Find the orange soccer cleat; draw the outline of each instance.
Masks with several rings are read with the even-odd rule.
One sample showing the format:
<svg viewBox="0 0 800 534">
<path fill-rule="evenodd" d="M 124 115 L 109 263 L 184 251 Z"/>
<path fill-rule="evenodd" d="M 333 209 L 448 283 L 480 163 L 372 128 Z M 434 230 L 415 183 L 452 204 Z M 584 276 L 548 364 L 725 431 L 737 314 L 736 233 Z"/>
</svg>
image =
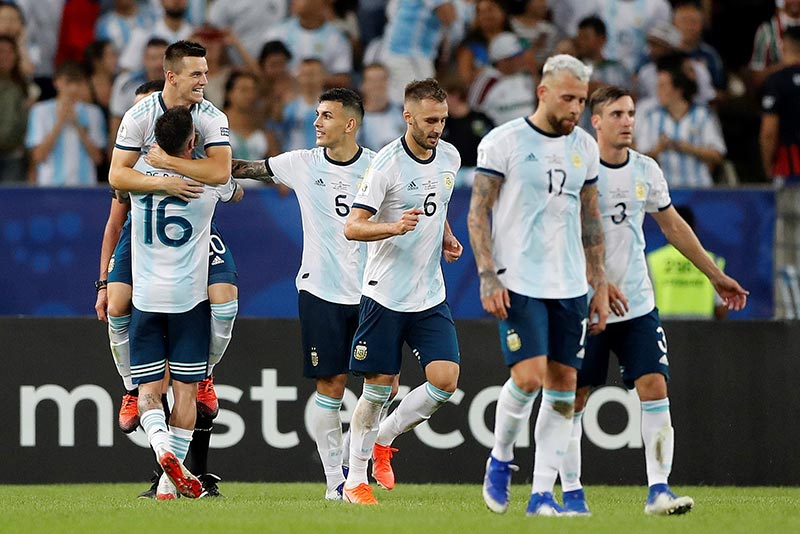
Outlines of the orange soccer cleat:
<svg viewBox="0 0 800 534">
<path fill-rule="evenodd" d="M 219 406 L 218 399 L 216 394 L 212 375 L 198 383 L 197 404 L 197 411 L 213 420 L 219 414 Z"/>
<path fill-rule="evenodd" d="M 176 489 L 182 496 L 190 498 L 198 498 L 204 495 L 204 490 L 201 481 L 189 471 L 173 453 L 168 451 L 159 458 L 159 462 L 165 473 Z"/>
<path fill-rule="evenodd" d="M 343 500 L 350 503 L 365 505 L 377 505 L 379 503 L 373 494 L 371 486 L 365 483 L 362 483 L 353 488 L 343 488 Z"/>
<path fill-rule="evenodd" d="M 398 452 L 398 449 L 388 446 L 380 445 L 375 443 L 373 451 L 372 476 L 381 487 L 387 490 L 392 490 L 395 485 L 395 477 L 392 469 L 391 462 L 394 452 Z"/>
<path fill-rule="evenodd" d="M 140 421 L 137 404 L 138 402 L 138 396 L 135 396 L 127 392 L 122 398 L 121 404 L 118 416 L 118 424 L 120 429 L 127 434 L 134 432 L 138 426 Z"/>
</svg>

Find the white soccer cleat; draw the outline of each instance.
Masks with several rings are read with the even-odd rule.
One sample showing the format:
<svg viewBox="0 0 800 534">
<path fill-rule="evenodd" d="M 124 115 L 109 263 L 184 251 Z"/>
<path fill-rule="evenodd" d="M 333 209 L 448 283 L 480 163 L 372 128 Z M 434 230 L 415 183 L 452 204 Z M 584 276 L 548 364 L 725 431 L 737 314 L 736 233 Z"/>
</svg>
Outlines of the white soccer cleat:
<svg viewBox="0 0 800 534">
<path fill-rule="evenodd" d="M 175 486 L 167 476 L 165 473 L 162 473 L 159 479 L 156 491 L 156 500 L 173 500 L 177 499 L 179 495 Z"/>
<path fill-rule="evenodd" d="M 694 507 L 694 501 L 691 497 L 685 496 L 677 496 L 672 492 L 667 484 L 655 484 L 649 488 L 648 498 L 645 505 L 645 513 L 649 515 L 677 515 L 689 512 Z"/>
</svg>

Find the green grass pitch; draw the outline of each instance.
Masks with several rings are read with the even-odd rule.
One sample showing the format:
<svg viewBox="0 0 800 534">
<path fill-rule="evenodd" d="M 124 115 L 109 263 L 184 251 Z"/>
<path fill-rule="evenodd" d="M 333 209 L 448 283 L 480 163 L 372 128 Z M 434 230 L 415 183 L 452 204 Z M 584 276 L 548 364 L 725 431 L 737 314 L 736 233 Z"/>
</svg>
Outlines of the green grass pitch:
<svg viewBox="0 0 800 534">
<path fill-rule="evenodd" d="M 696 502 L 695 509 L 684 516 L 648 517 L 642 512 L 646 488 L 625 486 L 591 486 L 586 489 L 593 516 L 586 518 L 529 518 L 524 515 L 529 486 L 514 485 L 510 510 L 504 515 L 493 514 L 484 507 L 479 485 L 398 485 L 391 493 L 375 488 L 381 506 L 363 507 L 323 500 L 324 486 L 320 484 L 224 483 L 220 486 L 227 498 L 160 502 L 135 499 L 147 484 L 13 485 L 0 486 L 0 533 L 28 534 L 87 533 L 207 533 L 224 534 L 255 533 L 362 533 L 379 534 L 402 533 L 437 534 L 494 533 L 564 533 L 619 534 L 672 532 L 745 533 L 800 533 L 800 488 L 750 487 L 674 487 L 677 492 L 692 496 Z"/>
</svg>

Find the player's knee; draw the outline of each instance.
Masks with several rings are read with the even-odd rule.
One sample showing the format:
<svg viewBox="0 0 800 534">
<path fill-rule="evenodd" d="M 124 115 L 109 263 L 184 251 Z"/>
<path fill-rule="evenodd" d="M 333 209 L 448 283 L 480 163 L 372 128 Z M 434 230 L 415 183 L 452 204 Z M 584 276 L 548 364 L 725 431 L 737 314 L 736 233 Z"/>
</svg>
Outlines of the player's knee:
<svg viewBox="0 0 800 534">
<path fill-rule="evenodd" d="M 347 380 L 347 375 L 345 374 L 328 377 L 318 377 L 316 383 L 316 388 L 317 392 L 328 397 L 339 399 L 343 398 Z"/>
<path fill-rule="evenodd" d="M 512 378 L 514 385 L 522 391 L 527 394 L 533 393 L 537 391 L 541 388 L 542 384 L 541 380 L 535 376 L 530 375 L 526 376 L 515 376 Z"/>
<path fill-rule="evenodd" d="M 635 381 L 636 390 L 641 401 L 651 401 L 666 398 L 668 393 L 666 380 L 663 374 L 657 373 L 651 373 L 642 376 Z"/>
</svg>

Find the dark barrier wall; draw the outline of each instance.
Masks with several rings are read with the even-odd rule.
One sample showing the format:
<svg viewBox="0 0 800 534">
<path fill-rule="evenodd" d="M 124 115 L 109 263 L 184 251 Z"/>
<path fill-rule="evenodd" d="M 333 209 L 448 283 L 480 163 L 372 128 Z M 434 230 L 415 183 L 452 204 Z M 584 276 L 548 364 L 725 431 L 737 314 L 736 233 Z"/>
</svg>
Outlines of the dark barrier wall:
<svg viewBox="0 0 800 534">
<path fill-rule="evenodd" d="M 797 485 L 800 481 L 800 457 L 796 452 L 800 437 L 796 347 L 800 346 L 799 323 L 742 321 L 737 323 L 683 322 L 667 323 L 672 378 L 670 398 L 677 443 L 672 481 L 679 484 Z M 146 441 L 141 430 L 127 438 L 115 425 L 122 388 L 111 361 L 104 324 L 85 319 L 0 319 L 0 345 L 4 359 L 1 394 L 3 466 L 0 483 L 32 483 L 146 480 L 154 463 L 153 453 L 139 445 Z M 229 352 L 217 369 L 217 388 L 222 407 L 212 441 L 210 468 L 227 480 L 260 481 L 323 481 L 315 446 L 306 429 L 306 411 L 314 386 L 300 377 L 299 330 L 297 321 L 239 319 Z M 495 399 L 507 375 L 499 355 L 496 325 L 491 321 L 457 321 L 463 364 L 458 393 L 430 421 L 396 440 L 395 472 L 400 482 L 451 482 L 479 484 L 490 445 Z M 634 393 L 613 386 L 599 389 L 591 397 L 584 416 L 584 483 L 589 484 L 646 484 L 639 430 L 639 405 Z M 533 452 L 529 432 L 519 440 L 516 460 L 522 469 L 515 481 L 530 479 Z M 415 387 L 424 379 L 413 358 L 407 358 L 400 384 Z M 342 416 L 348 422 L 362 385 L 351 377 Z"/>
<path fill-rule="evenodd" d="M 0 294 L 0 315 L 81 316 L 93 313 L 94 301 L 93 282 L 99 273 L 99 250 L 110 204 L 109 192 L 99 189 L 0 188 L 0 278 L 3 282 Z M 293 194 L 282 198 L 273 189 L 248 189 L 244 201 L 235 205 L 221 205 L 217 211 L 218 225 L 235 257 L 240 277 L 240 317 L 294 318 L 297 314 L 297 300 L 294 280 L 301 256 L 302 232 L 298 206 Z M 698 233 L 709 250 L 727 259 L 727 270 L 752 292 L 745 311 L 731 314 L 731 318 L 772 318 L 772 260 L 774 217 L 774 196 L 771 190 L 673 191 L 674 203 L 687 203 L 695 209 Z M 470 191 L 461 189 L 455 191 L 449 206 L 448 218 L 455 233 L 466 249 L 461 260 L 444 266 L 450 304 L 456 318 L 482 318 L 475 264 L 469 244 L 466 223 Z M 659 246 L 665 242 L 656 226 L 648 216 L 647 238 L 649 249 Z"/>
</svg>

